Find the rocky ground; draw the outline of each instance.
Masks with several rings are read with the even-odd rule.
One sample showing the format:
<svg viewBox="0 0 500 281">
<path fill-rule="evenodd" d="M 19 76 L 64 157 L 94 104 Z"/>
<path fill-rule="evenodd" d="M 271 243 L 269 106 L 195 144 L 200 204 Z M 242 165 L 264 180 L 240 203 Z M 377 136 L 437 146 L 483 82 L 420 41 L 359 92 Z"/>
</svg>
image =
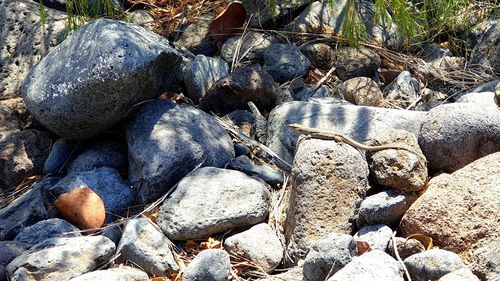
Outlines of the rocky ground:
<svg viewBox="0 0 500 281">
<path fill-rule="evenodd" d="M 106 19 L 93 20 L 66 37 L 66 12 L 46 7 L 46 21 L 41 23 L 39 4 L 30 0 L 0 1 L 0 280 L 325 280 L 332 281 L 369 280 L 500 280 L 500 43 L 500 20 L 487 19 L 470 39 L 474 48 L 470 57 L 464 58 L 437 44 L 428 45 L 418 58 L 394 52 L 405 43 L 395 27 L 378 26 L 371 21 L 370 3 L 361 11 L 372 41 L 356 48 L 339 45 L 337 40 L 323 36 L 303 38 L 308 33 L 333 34 L 338 28 L 342 0 L 332 10 L 323 2 L 308 3 L 276 32 L 255 28 L 272 19 L 268 11 L 249 0 L 243 4 L 250 22 L 243 34 L 218 35 L 213 33 L 214 20 L 201 17 L 172 41 L 151 31 L 153 18 L 143 10 L 132 11 L 132 23 Z M 366 145 L 398 145 L 407 149 L 363 150 L 342 141 L 303 137 L 287 125 L 295 123 L 339 133 Z M 55 2 L 46 1 L 45 5 L 65 10 Z M 278 4 L 278 14 L 287 12 Z"/>
</svg>

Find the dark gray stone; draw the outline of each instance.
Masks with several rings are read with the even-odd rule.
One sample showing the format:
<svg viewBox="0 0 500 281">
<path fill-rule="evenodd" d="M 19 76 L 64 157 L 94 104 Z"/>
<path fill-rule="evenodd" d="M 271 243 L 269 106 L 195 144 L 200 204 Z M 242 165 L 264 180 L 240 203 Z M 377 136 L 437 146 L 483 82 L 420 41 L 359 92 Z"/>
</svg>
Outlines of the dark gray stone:
<svg viewBox="0 0 500 281">
<path fill-rule="evenodd" d="M 143 106 L 129 125 L 127 129 L 127 138 L 129 154 L 129 181 L 138 191 L 138 200 L 142 203 L 149 203 L 164 195 L 168 190 L 198 165 L 222 167 L 234 157 L 234 152 L 231 138 L 221 126 L 209 115 L 186 104 L 176 104 L 163 100 L 156 100 Z"/>
<path fill-rule="evenodd" d="M 24 244 L 12 241 L 0 241 L 0 281 L 7 281 L 7 277 L 5 274 L 5 267 L 14 259 L 28 249 L 28 245 L 24 245 Z"/>
<path fill-rule="evenodd" d="M 223 250 L 215 249 L 206 249 L 208 250 L 201 251 L 191 262 L 186 269 L 183 275 L 183 280 L 188 281 L 226 281 L 229 276 L 231 268 L 229 254 Z"/>
<path fill-rule="evenodd" d="M 411 256 L 404 260 L 404 263 L 408 270 L 412 279 L 412 280 L 419 281 L 436 280 L 449 273 L 462 268 L 465 266 L 460 257 L 455 253 L 440 249 L 432 249 Z"/>
<path fill-rule="evenodd" d="M 193 54 L 197 55 L 199 54 L 207 56 L 212 56 L 216 55 L 219 51 L 216 45 L 214 40 L 209 36 L 209 24 L 213 21 L 213 16 L 205 15 L 197 19 L 197 21 L 187 26 L 182 33 L 179 39 L 175 42 L 176 46 L 180 46 L 189 49 Z"/>
<path fill-rule="evenodd" d="M 370 77 L 374 75 L 376 71 L 380 66 L 381 60 L 378 54 L 372 50 L 368 48 L 364 47 L 357 48 L 351 47 L 347 47 L 338 50 L 336 56 L 337 54 L 337 61 L 336 68 L 335 72 L 340 79 L 344 81 L 356 77 L 362 76 L 366 77 Z"/>
<path fill-rule="evenodd" d="M 102 231 L 101 235 L 108 238 L 116 244 L 117 246 L 122 236 L 122 231 L 120 227 L 121 226 L 116 225 L 111 227 L 107 227 Z"/>
<path fill-rule="evenodd" d="M 392 190 L 387 190 L 367 197 L 362 201 L 357 218 L 357 226 L 360 227 L 367 225 L 382 224 L 391 224 L 401 219 L 404 214 L 409 207 L 411 202 L 406 195 L 399 194 Z"/>
<path fill-rule="evenodd" d="M 74 148 L 74 144 L 64 139 L 60 138 L 53 144 L 50 152 L 44 164 L 43 171 L 44 174 L 55 173 L 59 173 L 59 172 L 69 158 Z"/>
<path fill-rule="evenodd" d="M 263 56 L 264 52 L 276 39 L 266 34 L 257 32 L 249 32 L 242 36 L 237 36 L 229 38 L 223 45 L 221 49 L 221 56 L 226 62 L 231 63 L 233 62 L 233 58 L 237 62 L 240 60 L 247 61 L 245 60 L 253 61 L 257 61 L 261 62 L 264 58 Z M 235 52 L 237 52 L 239 47 L 239 52 L 235 57 Z"/>
<path fill-rule="evenodd" d="M 441 47 L 440 45 L 433 43 L 428 45 L 424 48 L 424 49 L 422 53 L 422 57 L 426 62 L 430 62 L 434 60 L 439 59 L 446 56 L 451 57 L 452 55 L 451 51 L 449 49 Z"/>
<path fill-rule="evenodd" d="M 72 237 L 81 236 L 78 228 L 66 221 L 61 219 L 55 218 L 51 218 L 53 219 L 44 220 L 36 223 L 30 226 L 25 228 L 15 237 L 14 241 L 26 244 L 32 246 L 41 242 L 46 239 L 50 238 L 63 237 Z"/>
<path fill-rule="evenodd" d="M 85 139 L 96 134 L 120 121 L 131 110 L 133 105 L 144 100 L 153 98 L 165 91 L 178 89 L 182 80 L 183 68 L 187 62 L 186 57 L 172 47 L 166 39 L 139 26 L 118 21 L 99 19 L 91 22 L 76 31 L 48 54 L 39 64 L 32 68 L 22 87 L 22 93 L 28 109 L 39 122 L 52 131 L 69 140 Z"/>
<path fill-rule="evenodd" d="M 124 211 L 134 203 L 134 192 L 130 185 L 126 184 L 117 171 L 108 167 L 102 167 L 91 171 L 69 174 L 56 184 L 48 191 L 53 198 L 58 198 L 61 194 L 66 193 L 78 188 L 87 187 L 94 191 L 103 201 L 107 215 L 106 216 L 106 222 L 110 222 L 115 219 Z"/>
<path fill-rule="evenodd" d="M 212 167 L 206 167 L 195 170 L 181 180 L 169 199 L 161 207 L 157 219 L 158 224 L 168 238 L 175 240 L 181 240 L 207 238 L 211 235 L 225 231 L 235 227 L 243 227 L 262 222 L 267 216 L 269 212 L 270 194 L 265 185 L 254 179 L 238 171 L 228 170 Z"/>
<path fill-rule="evenodd" d="M 356 243 L 352 236 L 345 234 L 333 233 L 314 243 L 311 248 L 305 259 L 303 269 L 304 281 L 308 281 L 325 280 L 329 273 L 333 274 L 344 267 L 346 265 L 356 256 Z"/>
<path fill-rule="evenodd" d="M 488 74 L 493 74 L 500 75 L 500 19 L 493 19 L 488 22 L 488 25 L 486 29 L 479 39 L 471 54 L 471 62 L 469 63 L 475 64 Z"/>
<path fill-rule="evenodd" d="M 227 63 L 221 59 L 217 58 L 206 57 L 203 55 L 197 55 L 195 59 L 187 66 L 184 72 L 184 80 L 187 90 L 186 95 L 197 104 L 210 87 L 214 85 L 218 80 L 224 77 L 228 74 L 229 68 Z"/>
<path fill-rule="evenodd" d="M 60 238 L 55 238 L 47 239 L 31 248 L 13 260 L 6 268 L 6 272 L 12 281 L 33 280 L 42 281 L 63 280 L 67 280 L 92 270 L 106 262 L 112 257 L 115 252 L 115 244 L 110 240 L 102 236 L 80 236 L 82 237 Z"/>
<path fill-rule="evenodd" d="M 419 96 L 420 88 L 419 83 L 416 79 L 412 77 L 411 73 L 407 71 L 403 71 L 388 85 L 385 88 L 383 92 L 386 99 L 394 103 L 401 104 L 406 106 L 414 102 Z"/>
<path fill-rule="evenodd" d="M 255 165 L 246 155 L 242 155 L 233 159 L 229 162 L 228 167 L 229 168 L 240 171 L 250 176 L 256 176 L 260 178 L 271 185 L 283 184 L 284 177 L 282 173 L 276 170 L 275 170 L 268 166 L 264 165 Z"/>
<path fill-rule="evenodd" d="M 108 167 L 113 168 L 120 172 L 126 172 L 127 158 L 126 153 L 118 143 L 110 142 L 104 142 L 92 145 L 76 156 L 70 163 L 67 168 L 67 174 L 89 171 L 102 167 Z"/>
<path fill-rule="evenodd" d="M 308 73 L 311 63 L 299 50 L 296 46 L 289 44 L 273 44 L 265 49 L 263 54 L 264 58 L 264 62 L 263 69 L 271 75 L 275 81 L 282 83 L 289 81 L 297 77 L 303 77 Z"/>
<path fill-rule="evenodd" d="M 174 272 L 179 271 L 179 267 L 176 262 L 170 248 L 171 243 L 158 227 L 145 218 L 139 218 L 137 219 L 129 219 L 124 229 L 122 237 L 117 247 L 117 253 L 121 255 L 117 260 L 118 263 L 126 263 L 131 262 L 146 271 L 149 275 L 156 276 L 167 276 Z"/>
<path fill-rule="evenodd" d="M 118 267 L 112 268 L 104 270 L 98 270 L 87 273 L 82 275 L 75 278 L 70 279 L 70 281 L 104 281 L 102 280 L 109 281 L 148 281 L 150 280 L 147 274 L 139 269 L 127 266 L 120 266 Z"/>
</svg>

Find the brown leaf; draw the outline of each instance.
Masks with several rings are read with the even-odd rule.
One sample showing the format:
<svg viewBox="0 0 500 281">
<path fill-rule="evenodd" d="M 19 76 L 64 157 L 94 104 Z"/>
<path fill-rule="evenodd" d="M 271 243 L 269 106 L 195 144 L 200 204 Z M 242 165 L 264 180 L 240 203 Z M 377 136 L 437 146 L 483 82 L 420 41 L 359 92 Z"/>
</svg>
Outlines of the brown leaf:
<svg viewBox="0 0 500 281">
<path fill-rule="evenodd" d="M 100 227 L 104 223 L 106 214 L 104 203 L 100 197 L 88 187 L 81 187 L 83 188 L 78 188 L 70 192 L 66 193 L 60 195 L 54 204 L 56 208 L 61 214 L 62 217 L 81 229 L 88 229 Z"/>
<path fill-rule="evenodd" d="M 356 241 L 357 250 L 357 254 L 360 255 L 364 254 L 363 253 L 372 251 L 371 247 L 370 247 L 369 243 L 368 243 L 364 241 Z"/>
<path fill-rule="evenodd" d="M 244 23 L 246 19 L 246 10 L 242 3 L 238 2 L 231 2 L 209 25 L 209 33 L 212 38 L 220 49 L 225 41 L 229 38 L 240 33 Z"/>
<path fill-rule="evenodd" d="M 410 239 L 414 239 L 417 240 L 423 244 L 427 251 L 433 248 L 433 239 L 427 235 L 416 233 L 417 234 L 412 234 L 407 237 L 405 243 Z"/>
</svg>

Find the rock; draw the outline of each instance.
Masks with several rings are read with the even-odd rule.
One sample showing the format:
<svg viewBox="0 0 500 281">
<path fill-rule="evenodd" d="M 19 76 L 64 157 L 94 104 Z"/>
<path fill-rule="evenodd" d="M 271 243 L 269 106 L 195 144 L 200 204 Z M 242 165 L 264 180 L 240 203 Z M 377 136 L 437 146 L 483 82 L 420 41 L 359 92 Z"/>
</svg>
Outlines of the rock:
<svg viewBox="0 0 500 281">
<path fill-rule="evenodd" d="M 289 18 L 294 11 L 299 8 L 309 3 L 309 0 L 277 0 L 273 2 L 273 6 L 269 6 L 271 3 L 265 1 L 243 0 L 237 2 L 242 2 L 247 12 L 247 15 L 253 15 L 248 20 L 250 24 L 250 27 L 262 29 L 264 25 L 267 26 L 274 23 L 277 18 Z M 233 0 L 229 1 L 232 2 L 236 2 Z"/>
<path fill-rule="evenodd" d="M 257 279 L 257 281 L 303 281 L 303 270 L 302 266 L 296 266 L 292 268 L 285 272 L 273 275 L 269 275 L 265 278 Z"/>
<path fill-rule="evenodd" d="M 248 155 L 251 151 L 250 148 L 245 145 L 241 143 L 235 143 L 234 146 L 235 153 L 236 159 L 240 156 Z M 228 168 L 232 168 L 230 167 L 228 166 Z M 231 167 L 235 169 L 237 168 Z"/>
<path fill-rule="evenodd" d="M 130 123 L 127 129 L 127 139 L 129 154 L 129 182 L 137 189 L 139 200 L 142 204 L 152 202 L 160 197 L 198 165 L 221 167 L 234 157 L 232 140 L 223 128 L 210 115 L 185 104 L 175 104 L 169 101 L 157 100 L 143 106 Z"/>
<path fill-rule="evenodd" d="M 412 238 L 409 239 L 400 237 L 395 237 L 396 244 L 399 255 L 402 260 L 404 260 L 409 257 L 415 254 L 423 252 L 426 250 L 425 248 L 420 241 L 417 240 Z M 397 257 L 396 256 L 394 252 L 394 248 L 393 241 L 391 240 L 388 246 L 388 252 L 395 258 Z"/>
<path fill-rule="evenodd" d="M 166 39 L 139 26 L 122 22 L 105 19 L 98 19 L 87 24 L 76 31 L 48 54 L 29 73 L 22 87 L 22 93 L 28 109 L 39 122 L 52 131 L 69 140 L 78 140 L 88 138 L 114 125 L 128 113 L 136 103 L 156 97 L 163 92 L 177 90 L 182 80 L 182 70 L 188 60 L 184 55 L 171 47 Z"/>
<path fill-rule="evenodd" d="M 0 241 L 0 279 L 1 281 L 5 281 L 7 280 L 7 276 L 5 274 L 5 267 L 14 259 L 28 249 L 28 246 L 21 243 L 16 242 L 12 241 Z"/>
<path fill-rule="evenodd" d="M 396 281 L 404 281 L 403 273 L 398 262 L 387 254 L 379 250 L 375 250 L 366 253 L 354 259 L 347 265 L 332 276 L 328 281 L 352 281 L 373 280 Z"/>
<path fill-rule="evenodd" d="M 183 280 L 188 281 L 226 281 L 228 278 L 231 270 L 230 259 L 228 253 L 223 250 L 215 249 L 208 249 L 200 252 L 191 262 L 186 269 L 183 275 Z"/>
<path fill-rule="evenodd" d="M 374 41 L 384 45 L 393 50 L 399 50 L 404 43 L 404 39 L 399 32 L 399 31 L 390 14 L 388 13 L 385 14 L 386 18 L 384 23 L 378 24 L 374 19 L 374 15 L 376 8 L 374 3 L 370 1 L 362 0 L 359 5 L 356 5 L 357 10 L 358 10 L 365 25 L 367 33 Z"/>
<path fill-rule="evenodd" d="M 0 2 L 0 26 L 2 26 L 0 33 L 0 38 L 3 38 L 0 48 L 0 100 L 16 97 L 20 96 L 20 88 L 22 83 L 32 66 L 37 64 L 47 53 L 57 45 L 64 40 L 66 27 L 67 17 L 65 13 L 50 9 L 45 9 L 46 15 L 45 25 L 40 23 L 40 11 L 38 2 L 30 0 L 21 0 L 19 1 L 4 1 Z"/>
<path fill-rule="evenodd" d="M 417 135 L 421 124 L 425 116 L 426 112 L 407 111 L 348 105 L 337 105 L 333 99 L 328 99 L 321 102 L 289 102 L 276 107 L 270 114 L 268 120 L 268 137 L 267 146 L 282 158 L 289 162 L 293 161 L 293 154 L 298 136 L 296 132 L 288 128 L 287 125 L 293 123 L 299 123 L 304 125 L 333 131 L 344 134 L 358 141 L 362 142 L 371 139 L 380 134 L 388 128 L 403 129 L 411 132 Z"/>
<path fill-rule="evenodd" d="M 19 184 L 27 177 L 33 176 L 41 174 L 45 160 L 50 152 L 50 140 L 47 134 L 34 129 L 30 129 L 12 133 L 0 140 L 0 186 L 3 185 L 9 188 L 14 188 Z"/>
<path fill-rule="evenodd" d="M 235 253 L 251 261 L 267 272 L 271 272 L 282 260 L 284 250 L 280 240 L 272 228 L 267 223 L 262 223 L 254 226 L 249 229 L 226 238 L 224 242 L 224 249 L 230 253 Z"/>
<path fill-rule="evenodd" d="M 332 233 L 326 237 L 319 240 L 312 245 L 310 250 L 305 259 L 303 267 L 304 281 L 308 281 L 325 280 L 329 274 L 333 274 L 341 269 L 349 263 L 356 254 L 356 244 L 352 236 L 346 234 Z"/>
<path fill-rule="evenodd" d="M 71 157 L 71 153 L 74 148 L 74 144 L 64 139 L 60 138 L 53 143 L 52 147 L 48 156 L 44 163 L 43 172 L 44 174 L 57 173 L 62 169 L 67 160 Z"/>
<path fill-rule="evenodd" d="M 493 237 L 500 232 L 500 227 L 496 213 L 497 208 L 500 204 L 500 178 L 496 175 L 500 174 L 500 151 L 484 157 L 455 172 L 451 175 L 443 174 L 431 179 L 425 192 L 415 201 L 402 218 L 400 225 L 400 231 L 405 236 L 416 233 L 424 234 L 433 238 L 434 244 L 444 249 L 459 253 L 466 250 L 481 239 Z"/>
<path fill-rule="evenodd" d="M 333 5 L 334 9 L 329 6 L 331 2 L 325 1 L 317 1 L 313 2 L 303 11 L 289 24 L 284 28 L 289 31 L 300 33 L 318 33 L 329 34 L 340 33 L 342 23 L 344 19 L 347 2 L 346 0 L 334 0 Z"/>
<path fill-rule="evenodd" d="M 129 21 L 133 23 L 141 26 L 146 28 L 150 30 L 152 30 L 153 24 L 155 20 L 155 19 L 150 13 L 145 10 L 139 9 L 132 11 L 128 14 Z"/>
<path fill-rule="evenodd" d="M 466 266 L 465 265 L 457 254 L 441 249 L 432 249 L 427 251 L 413 255 L 404 260 L 404 263 L 408 270 L 412 279 L 412 280 L 419 281 L 436 280 L 449 273 L 462 268 Z"/>
<path fill-rule="evenodd" d="M 34 246 L 13 260 L 6 268 L 7 275 L 12 281 L 29 280 L 68 280 L 84 273 L 88 272 L 106 262 L 115 253 L 115 244 L 110 240 L 102 236 L 80 236 L 82 237 L 60 238 L 54 238 L 48 239 Z"/>
<path fill-rule="evenodd" d="M 278 184 L 282 184 L 284 179 L 284 175 L 280 172 L 266 165 L 255 165 L 246 155 L 242 155 L 237 157 L 230 161 L 227 168 L 228 168 L 240 171 L 250 176 L 254 176 L 258 177 L 263 180 L 269 184 L 274 186 Z"/>
<path fill-rule="evenodd" d="M 477 65 L 484 71 L 489 74 L 493 74 L 500 75 L 500 61 L 499 57 L 500 53 L 500 20 L 490 20 L 486 29 L 479 39 L 471 54 L 471 63 Z"/>
<path fill-rule="evenodd" d="M 384 91 L 384 95 L 390 102 L 398 104 L 407 106 L 414 102 L 418 98 L 420 90 L 420 86 L 418 81 L 407 71 L 402 71 L 391 83 L 385 87 Z"/>
<path fill-rule="evenodd" d="M 420 191 L 424 188 L 428 178 L 427 161 L 418 144 L 416 137 L 411 133 L 404 130 L 389 129 L 375 137 L 374 143 L 377 145 L 396 145 L 409 148 L 414 152 L 399 149 L 397 150 L 388 149 L 377 151 L 370 155 L 368 162 L 375 181 L 380 184 L 394 189 L 399 192 L 404 192 L 408 193 Z"/>
<path fill-rule="evenodd" d="M 362 76 L 367 77 L 371 77 L 381 65 L 381 60 L 378 54 L 368 48 L 364 47 L 356 48 L 351 47 L 342 48 L 337 51 L 337 67 L 335 71 L 337 75 L 341 80 L 345 81 L 352 78 Z"/>
<path fill-rule="evenodd" d="M 223 115 L 235 110 L 248 108 L 247 102 L 252 101 L 262 111 L 270 111 L 276 104 L 276 97 L 273 78 L 265 71 L 257 67 L 242 67 L 237 69 L 224 78 L 216 82 L 214 86 L 210 89 L 200 101 L 200 106 L 203 110 L 218 113 Z"/>
<path fill-rule="evenodd" d="M 424 49 L 422 53 L 422 57 L 426 62 L 430 62 L 434 60 L 439 59 L 446 56 L 446 57 L 450 57 L 453 55 L 451 51 L 449 49 L 441 47 L 441 46 L 435 43 L 434 43 L 427 45 Z"/>
<path fill-rule="evenodd" d="M 89 171 L 102 167 L 109 167 L 119 171 L 125 171 L 127 164 L 127 156 L 120 144 L 113 142 L 100 142 L 102 143 L 97 143 L 86 148 L 69 163 L 67 169 L 67 174 Z"/>
<path fill-rule="evenodd" d="M 456 102 L 464 102 L 475 103 L 479 105 L 490 106 L 499 106 L 500 104 L 495 103 L 495 93 L 493 92 L 471 92 L 460 97 Z"/>
<path fill-rule="evenodd" d="M 265 185 L 238 171 L 226 170 L 213 167 L 205 167 L 193 171 L 182 179 L 169 199 L 161 206 L 157 220 L 158 224 L 168 238 L 175 240 L 181 240 L 207 238 L 211 235 L 222 232 L 235 227 L 243 227 L 262 222 L 268 216 L 270 200 L 270 194 Z"/>
<path fill-rule="evenodd" d="M 237 61 L 243 60 L 256 61 L 264 61 L 264 52 L 272 43 L 276 41 L 275 37 L 262 33 L 250 31 L 242 37 L 241 36 L 237 36 L 229 38 L 223 45 L 221 49 L 221 56 L 225 61 L 229 63 L 233 63 L 233 58 Z M 238 50 L 239 46 L 239 51 L 235 58 L 235 54 Z"/>
<path fill-rule="evenodd" d="M 381 107 L 384 103 L 384 98 L 382 92 L 376 83 L 372 79 L 365 77 L 356 77 L 345 81 L 339 89 L 343 95 L 346 100 L 354 104 L 359 105 L 372 106 Z"/>
<path fill-rule="evenodd" d="M 61 219 L 55 218 L 51 218 L 53 219 L 44 220 L 36 223 L 23 229 L 15 238 L 14 241 L 28 245 L 32 246 L 41 242 L 46 239 L 50 238 L 63 237 L 72 237 L 81 236 L 78 228 L 66 221 Z"/>
<path fill-rule="evenodd" d="M 138 269 L 131 267 L 122 265 L 118 267 L 105 270 L 99 270 L 93 271 L 71 279 L 70 281 L 99 281 L 103 280 L 110 281 L 149 281 L 150 279 L 146 273 Z"/>
<path fill-rule="evenodd" d="M 353 236 L 354 240 L 359 241 L 367 242 L 372 250 L 378 250 L 386 252 L 387 248 L 392 236 L 392 232 L 391 228 L 385 225 L 381 224 L 366 226 L 362 228 Z"/>
<path fill-rule="evenodd" d="M 217 47 L 214 42 L 210 36 L 208 36 L 209 32 L 209 24 L 212 22 L 213 18 L 212 16 L 205 16 L 199 18 L 195 23 L 189 24 L 186 28 L 182 33 L 178 40 L 175 42 L 176 46 L 181 46 L 190 50 L 193 54 L 197 55 L 214 56 L 218 51 Z"/>
<path fill-rule="evenodd" d="M 187 90 L 187 96 L 196 103 L 198 103 L 202 97 L 206 94 L 207 90 L 213 86 L 218 80 L 224 77 L 228 74 L 229 68 L 227 63 L 221 59 L 217 58 L 207 57 L 203 55 L 197 55 L 195 59 L 187 66 L 184 72 L 184 80 Z"/>
<path fill-rule="evenodd" d="M 87 187 L 78 187 L 70 192 L 61 194 L 54 203 L 54 205 L 61 217 L 83 230 L 99 228 L 104 224 L 106 217 L 105 205 L 102 199 L 93 191 Z"/>
<path fill-rule="evenodd" d="M 479 281 L 479 278 L 473 274 L 471 270 L 467 268 L 462 268 L 449 273 L 440 278 L 438 281 Z"/>
<path fill-rule="evenodd" d="M 4 102 L 0 101 L 0 140 L 4 137 L 13 132 L 18 132 L 21 128 L 21 123 L 15 111 Z"/>
<path fill-rule="evenodd" d="M 289 242 L 288 249 L 290 257 L 296 260 L 305 256 L 312 242 L 322 238 L 332 232 L 350 234 L 355 228 L 354 220 L 361 202 L 365 196 L 368 185 L 368 166 L 363 156 L 354 148 L 346 144 L 317 139 L 304 139 L 298 147 L 293 164 L 292 175 L 292 188 L 289 206 L 287 211 L 285 227 L 285 233 Z"/>
<path fill-rule="evenodd" d="M 103 201 L 107 215 L 106 216 L 106 222 L 110 222 L 119 217 L 121 213 L 131 206 L 134 201 L 134 191 L 121 177 L 115 169 L 107 167 L 101 167 L 94 170 L 70 174 L 65 177 L 51 188 L 50 188 L 49 192 L 53 198 L 58 198 L 61 194 L 66 193 L 81 187 L 88 187 L 98 195 Z"/>
<path fill-rule="evenodd" d="M 117 263 L 132 263 L 138 266 L 147 272 L 150 276 L 169 276 L 171 273 L 179 271 L 179 267 L 177 264 L 171 251 L 171 242 L 163 234 L 158 227 L 145 218 L 129 219 L 126 224 L 120 241 L 117 247 L 117 253 L 121 255 L 117 259 Z"/>
<path fill-rule="evenodd" d="M 429 111 L 424 122 L 422 124 L 418 137 L 418 141 L 421 148 L 428 161 L 428 167 L 432 170 L 443 170 L 449 172 L 453 172 L 482 157 L 500 150 L 500 112 L 497 107 L 491 106 L 484 106 L 472 103 L 455 103 L 453 104 L 444 104 Z"/>
<path fill-rule="evenodd" d="M 397 193 L 393 190 L 388 190 L 366 197 L 361 203 L 356 223 L 359 228 L 366 225 L 384 224 L 389 225 L 401 219 L 402 217 L 413 201 L 409 196 Z"/>
<path fill-rule="evenodd" d="M 312 43 L 300 47 L 300 50 L 311 63 L 315 67 L 321 69 L 328 70 L 334 66 L 335 57 L 335 53 L 334 49 L 330 46 L 324 43 Z"/>
<path fill-rule="evenodd" d="M 113 227 L 107 227 L 102 231 L 101 235 L 108 238 L 114 242 L 117 246 L 122 236 L 122 231 L 120 227 L 120 226 L 117 225 Z"/>
<path fill-rule="evenodd" d="M 472 271 L 482 280 L 486 280 L 495 281 L 496 277 L 500 276 L 500 257 L 498 254 L 500 251 L 500 242 L 497 237 L 493 239 L 483 240 L 471 251 L 469 260 Z"/>
<path fill-rule="evenodd" d="M 46 7 L 47 7 L 61 11 L 66 12 L 67 0 L 42 0 L 43 5 Z"/>
<path fill-rule="evenodd" d="M 299 50 L 296 46 L 289 44 L 273 44 L 263 51 L 264 61 L 263 69 L 271 75 L 275 81 L 282 83 L 292 80 L 296 77 L 303 77 L 307 75 L 310 67 L 310 62 Z"/>
</svg>

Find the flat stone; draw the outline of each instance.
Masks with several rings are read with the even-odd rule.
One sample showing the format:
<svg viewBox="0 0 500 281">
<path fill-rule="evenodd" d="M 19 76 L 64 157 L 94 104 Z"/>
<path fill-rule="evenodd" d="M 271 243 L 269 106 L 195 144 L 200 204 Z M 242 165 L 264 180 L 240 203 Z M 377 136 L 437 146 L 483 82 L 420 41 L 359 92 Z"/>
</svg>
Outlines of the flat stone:
<svg viewBox="0 0 500 281">
<path fill-rule="evenodd" d="M 14 241 L 28 245 L 32 246 L 41 242 L 46 239 L 50 238 L 63 237 L 72 237 L 81 236 L 78 228 L 66 221 L 58 218 L 51 218 L 53 219 L 44 220 L 36 223 L 23 229 L 15 238 Z"/>
<path fill-rule="evenodd" d="M 179 267 L 177 264 L 171 251 L 171 242 L 164 235 L 158 227 L 145 218 L 129 219 L 126 224 L 120 241 L 117 247 L 117 253 L 121 255 L 117 260 L 118 263 L 126 263 L 131 262 L 144 270 L 151 276 L 168 276 L 174 272 L 179 271 Z"/>
<path fill-rule="evenodd" d="M 183 280 L 188 281 L 225 281 L 228 279 L 231 269 L 229 254 L 223 250 L 215 249 L 208 249 L 200 252 L 191 262 L 186 269 L 183 275 Z"/>
<path fill-rule="evenodd" d="M 354 240 L 359 241 L 367 242 L 372 250 L 378 250 L 386 252 L 387 248 L 392 236 L 392 232 L 391 228 L 387 226 L 382 224 L 377 224 L 379 225 L 374 225 L 366 226 L 362 228 L 353 236 Z"/>
<path fill-rule="evenodd" d="M 441 249 L 433 249 L 413 255 L 404 260 L 404 263 L 408 270 L 412 279 L 412 280 L 419 281 L 436 280 L 451 272 L 465 267 L 465 265 L 457 254 Z"/>
<path fill-rule="evenodd" d="M 401 219 L 413 200 L 409 199 L 407 195 L 399 194 L 392 190 L 388 190 L 366 197 L 361 203 L 361 204 L 356 222 L 358 227 L 361 227 L 367 225 L 384 224 L 389 225 Z"/>
<path fill-rule="evenodd" d="M 264 221 L 269 212 L 270 194 L 265 185 L 254 179 L 238 171 L 228 170 L 212 167 L 205 167 L 193 171 L 181 180 L 169 199 L 161 206 L 157 220 L 158 224 L 168 238 L 175 240 L 181 240 L 207 238 L 211 235 L 225 231 L 235 227 L 244 227 Z"/>
<path fill-rule="evenodd" d="M 463 102 L 476 103 L 480 105 L 495 106 L 500 106 L 500 104 L 495 103 L 495 96 L 496 96 L 495 92 L 490 91 L 488 92 L 474 92 L 468 93 L 460 97 L 456 102 Z"/>
<path fill-rule="evenodd" d="M 187 96 L 196 103 L 198 103 L 202 97 L 206 94 L 207 90 L 213 86 L 218 80 L 226 76 L 229 70 L 228 64 L 223 60 L 218 58 L 206 57 L 203 55 L 197 55 L 195 59 L 188 65 L 184 71 L 184 81 L 186 85 L 187 92 Z"/>
<path fill-rule="evenodd" d="M 221 167 L 225 166 L 234 156 L 234 151 L 232 141 L 226 131 L 209 115 L 197 109 L 185 104 L 175 104 L 169 101 L 161 100 L 156 100 L 144 105 L 134 117 L 127 128 L 127 138 L 129 157 L 129 182 L 137 189 L 139 202 L 143 204 L 152 202 L 162 196 L 181 179 L 198 165 Z"/>
<path fill-rule="evenodd" d="M 263 69 L 271 75 L 275 81 L 282 83 L 292 80 L 297 77 L 303 77 L 307 75 L 310 67 L 310 62 L 299 50 L 296 46 L 289 44 L 273 44 L 265 49 L 263 54 L 264 60 Z"/>
<path fill-rule="evenodd" d="M 87 273 L 82 275 L 75 278 L 70 279 L 70 281 L 100 281 L 104 280 L 109 281 L 149 281 L 150 279 L 146 273 L 138 269 L 132 267 L 119 265 L 121 266 L 104 270 L 98 270 Z"/>
</svg>

